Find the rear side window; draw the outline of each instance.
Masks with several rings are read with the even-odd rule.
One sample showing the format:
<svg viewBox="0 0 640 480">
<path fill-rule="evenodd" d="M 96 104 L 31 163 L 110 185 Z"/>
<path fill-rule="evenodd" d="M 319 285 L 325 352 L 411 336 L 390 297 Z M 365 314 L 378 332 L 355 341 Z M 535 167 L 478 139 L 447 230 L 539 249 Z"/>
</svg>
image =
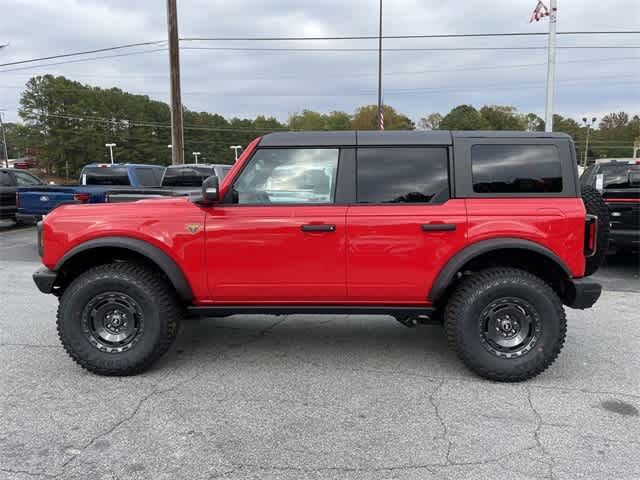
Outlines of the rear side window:
<svg viewBox="0 0 640 480">
<path fill-rule="evenodd" d="M 130 184 L 127 167 L 87 167 L 82 171 L 81 178 L 81 184 L 86 185 L 123 185 L 128 186 Z"/>
<path fill-rule="evenodd" d="M 558 150 L 554 145 L 517 145 L 495 144 L 472 145 L 471 152 L 471 157 L 473 184 L 473 191 L 479 193 L 512 193 L 516 194 L 558 192 L 563 191 L 561 162 Z"/>
<path fill-rule="evenodd" d="M 415 148 L 411 147 L 378 147 L 376 148 L 359 148 L 357 154 L 357 202 L 362 203 L 426 203 L 447 199 L 449 195 L 448 160 L 446 147 Z"/>
<path fill-rule="evenodd" d="M 41 184 L 38 178 L 24 172 L 19 172 L 17 171 L 12 173 L 16 179 L 17 186 L 24 186 L 37 185 Z"/>
<path fill-rule="evenodd" d="M 136 175 L 140 186 L 160 186 L 160 179 L 158 169 L 141 167 L 136 169 Z"/>
<path fill-rule="evenodd" d="M 166 169 L 162 182 L 162 186 L 173 187 L 200 187 L 205 179 L 215 174 L 213 169 L 209 167 L 181 166 L 171 167 Z"/>
</svg>

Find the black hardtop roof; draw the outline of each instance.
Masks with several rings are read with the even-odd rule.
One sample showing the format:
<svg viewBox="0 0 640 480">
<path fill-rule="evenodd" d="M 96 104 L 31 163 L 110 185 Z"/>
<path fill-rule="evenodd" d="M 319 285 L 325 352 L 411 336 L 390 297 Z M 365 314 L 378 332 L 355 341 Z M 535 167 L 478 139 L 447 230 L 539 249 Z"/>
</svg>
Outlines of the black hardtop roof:
<svg viewBox="0 0 640 480">
<path fill-rule="evenodd" d="M 315 131 L 293 132 L 277 132 L 266 134 L 260 141 L 261 147 L 324 146 L 368 146 L 391 145 L 453 145 L 453 138 L 542 138 L 571 139 L 569 135 L 563 133 L 549 132 L 497 131 L 459 131 L 437 130 L 427 131 L 415 130 L 395 131 Z"/>
</svg>

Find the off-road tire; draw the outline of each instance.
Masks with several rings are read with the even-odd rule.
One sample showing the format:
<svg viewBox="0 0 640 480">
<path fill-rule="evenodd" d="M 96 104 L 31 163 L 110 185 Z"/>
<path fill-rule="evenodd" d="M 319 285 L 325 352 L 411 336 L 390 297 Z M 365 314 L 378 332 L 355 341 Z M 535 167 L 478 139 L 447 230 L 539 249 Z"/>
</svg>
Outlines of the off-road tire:
<svg viewBox="0 0 640 480">
<path fill-rule="evenodd" d="M 97 266 L 79 275 L 65 290 L 60 300 L 57 317 L 58 335 L 65 349 L 72 359 L 82 367 L 96 374 L 115 376 L 133 375 L 142 372 L 167 351 L 176 336 L 183 312 L 174 292 L 163 278 L 156 272 L 146 267 L 130 263 L 119 262 Z M 108 295 L 115 292 L 133 300 L 140 307 L 143 328 L 140 332 L 136 342 L 124 351 L 105 351 L 97 347 L 88 337 L 83 317 L 92 300 L 102 295 Z"/>
<path fill-rule="evenodd" d="M 528 272 L 514 268 L 498 267 L 485 270 L 472 274 L 460 283 L 449 298 L 445 311 L 445 329 L 449 344 L 468 368 L 483 377 L 491 380 L 505 382 L 517 382 L 527 380 L 541 373 L 554 362 L 562 348 L 566 334 L 566 318 L 562 303 L 555 291 L 544 281 Z M 532 307 L 539 326 L 537 340 L 529 350 L 519 356 L 511 358 L 500 357 L 490 351 L 482 339 L 482 313 L 491 305 L 506 298 L 518 299 Z"/>
<path fill-rule="evenodd" d="M 588 214 L 596 215 L 598 217 L 597 228 L 596 251 L 594 255 L 586 258 L 585 271 L 585 276 L 591 275 L 597 271 L 605 259 L 609 245 L 610 229 L 610 217 L 608 207 L 597 190 L 589 185 L 582 185 L 581 194 L 585 208 Z"/>
</svg>

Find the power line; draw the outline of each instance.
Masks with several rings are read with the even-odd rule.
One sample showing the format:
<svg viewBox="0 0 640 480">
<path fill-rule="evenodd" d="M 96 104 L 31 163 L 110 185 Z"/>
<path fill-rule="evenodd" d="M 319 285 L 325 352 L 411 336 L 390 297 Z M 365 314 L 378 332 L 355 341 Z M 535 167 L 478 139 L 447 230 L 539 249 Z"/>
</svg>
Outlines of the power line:
<svg viewBox="0 0 640 480">
<path fill-rule="evenodd" d="M 256 51 L 260 52 L 269 51 L 286 52 L 290 53 L 295 52 L 329 52 L 333 53 L 348 52 L 378 52 L 377 48 L 303 48 L 262 47 L 182 47 L 183 50 L 202 50 L 225 51 Z M 382 48 L 383 51 L 392 52 L 427 51 L 496 51 L 505 50 L 514 51 L 547 50 L 547 46 L 509 47 L 501 47 L 422 47 Z M 557 49 L 640 49 L 640 46 L 618 45 L 583 45 L 579 46 L 558 46 Z"/>
<path fill-rule="evenodd" d="M 422 70 L 398 71 L 383 72 L 383 76 L 395 76 L 414 75 L 463 71 L 495 70 L 517 68 L 523 68 L 541 66 L 545 66 L 546 62 L 538 63 L 516 64 L 501 64 L 490 66 L 457 66 L 450 68 Z M 166 78 L 167 74 L 149 74 L 145 73 L 133 74 L 104 75 L 98 74 L 80 74 L 74 73 L 73 78 L 98 78 L 102 79 L 107 78 L 119 79 L 128 78 Z M 634 60 L 640 60 L 640 57 L 602 57 L 577 60 L 558 61 L 557 64 L 574 64 L 604 62 L 610 62 Z M 275 79 L 285 79 L 308 78 L 308 75 L 287 74 L 274 76 L 268 75 L 251 75 L 251 80 L 260 79 L 272 80 Z M 342 74 L 330 75 L 323 75 L 323 78 L 347 78 L 370 77 L 375 76 L 378 74 L 368 72 L 352 73 L 346 72 Z M 145 53 L 159 51 L 164 51 L 167 49 L 159 49 L 136 53 Z M 38 68 L 38 66 L 33 67 L 24 67 L 25 69 Z M 21 88 L 24 86 L 15 86 L 15 88 Z M 0 71 L 1 72 L 7 72 L 11 70 Z"/>
<path fill-rule="evenodd" d="M 123 49 L 141 46 L 156 45 L 166 43 L 166 41 L 155 41 L 153 42 L 143 42 L 133 43 L 97 49 L 74 52 L 49 56 L 16 61 L 0 64 L 0 67 L 29 63 L 68 57 L 98 53 Z"/>
<path fill-rule="evenodd" d="M 359 36 L 293 37 L 182 37 L 179 41 L 311 41 L 334 40 L 377 40 L 378 36 L 363 35 Z M 135 47 L 166 44 L 166 41 L 146 41 L 88 50 L 60 54 L 3 63 L 0 67 L 16 65 L 91 54 L 124 49 Z M 407 35 L 383 35 L 382 39 L 427 39 L 448 38 L 509 37 L 542 36 L 547 34 L 543 32 L 507 32 L 503 33 L 487 33 L 453 34 Z M 630 30 L 628 31 L 577 31 L 559 32 L 558 35 L 631 35 L 640 34 L 640 30 Z M 7 45 L 2 45 L 1 48 Z"/>
<path fill-rule="evenodd" d="M 34 65 L 0 70 L 0 73 L 16 71 L 20 71 L 40 68 L 44 67 L 75 63 L 79 63 L 88 61 L 112 58 L 121 57 L 125 57 L 156 52 L 161 51 L 166 51 L 167 47 L 163 48 L 153 49 L 118 54 L 93 57 L 71 60 Z"/>
<path fill-rule="evenodd" d="M 309 36 L 297 37 L 185 37 L 179 39 L 182 41 L 314 41 L 337 40 L 378 40 L 380 36 L 364 35 L 358 36 L 321 36 L 307 37 Z M 529 36 L 548 36 L 547 32 L 507 32 L 503 33 L 482 33 L 460 34 L 438 34 L 416 35 L 382 35 L 382 40 L 391 39 L 423 39 L 446 38 L 510 37 Z M 629 31 L 577 31 L 557 32 L 557 35 L 617 35 L 640 34 L 640 30 L 631 30 Z"/>
</svg>

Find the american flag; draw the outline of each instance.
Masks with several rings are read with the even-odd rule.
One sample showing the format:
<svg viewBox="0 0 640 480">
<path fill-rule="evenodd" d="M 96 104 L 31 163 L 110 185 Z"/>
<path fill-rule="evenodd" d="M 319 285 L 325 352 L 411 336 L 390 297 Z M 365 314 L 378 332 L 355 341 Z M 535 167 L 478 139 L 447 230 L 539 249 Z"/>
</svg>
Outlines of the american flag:
<svg viewBox="0 0 640 480">
<path fill-rule="evenodd" d="M 384 130 L 384 107 L 385 106 L 381 105 L 379 114 L 380 116 L 380 130 Z"/>
<path fill-rule="evenodd" d="M 549 10 L 545 4 L 541 1 L 538 1 L 538 2 L 534 10 L 531 15 L 529 23 L 531 23 L 535 20 L 537 22 L 539 21 L 550 14 Z"/>
</svg>

